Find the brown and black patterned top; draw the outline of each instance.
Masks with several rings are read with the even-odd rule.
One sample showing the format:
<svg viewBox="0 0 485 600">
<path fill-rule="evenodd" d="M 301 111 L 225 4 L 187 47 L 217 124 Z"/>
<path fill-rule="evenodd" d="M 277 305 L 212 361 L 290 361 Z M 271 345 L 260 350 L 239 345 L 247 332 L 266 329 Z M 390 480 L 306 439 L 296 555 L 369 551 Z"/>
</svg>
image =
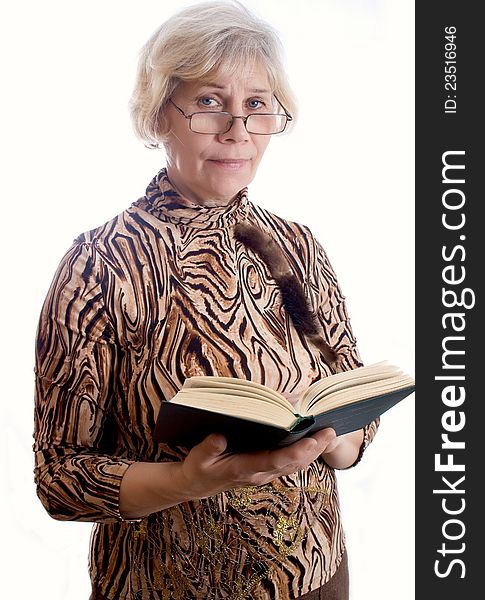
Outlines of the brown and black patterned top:
<svg viewBox="0 0 485 600">
<path fill-rule="evenodd" d="M 308 228 L 282 219 L 248 201 L 245 188 L 228 207 L 204 208 L 179 196 L 172 188 L 163 168 L 149 185 L 146 195 L 110 222 L 78 238 L 61 261 L 45 301 L 40 318 L 36 350 L 35 475 L 39 498 L 55 519 L 95 522 L 90 551 L 90 572 L 95 593 L 112 600 L 129 599 L 228 599 L 287 600 L 323 585 L 335 573 L 345 549 L 334 470 L 318 459 L 307 469 L 260 487 L 243 488 L 198 501 L 183 503 L 136 522 L 123 521 L 119 512 L 119 487 L 125 471 L 135 461 L 170 461 L 183 459 L 186 450 L 153 444 L 152 435 L 160 403 L 173 397 L 187 377 L 195 375 L 237 376 L 262 383 L 296 399 L 312 382 L 331 373 L 321 354 L 296 331 L 282 304 L 279 289 L 262 260 L 234 238 L 233 225 L 243 219 L 269 233 L 278 244 L 304 288 L 329 344 L 339 352 L 344 370 L 362 365 L 349 323 L 344 298 L 325 253 Z M 375 434 L 376 422 L 367 427 L 362 452 Z"/>
</svg>

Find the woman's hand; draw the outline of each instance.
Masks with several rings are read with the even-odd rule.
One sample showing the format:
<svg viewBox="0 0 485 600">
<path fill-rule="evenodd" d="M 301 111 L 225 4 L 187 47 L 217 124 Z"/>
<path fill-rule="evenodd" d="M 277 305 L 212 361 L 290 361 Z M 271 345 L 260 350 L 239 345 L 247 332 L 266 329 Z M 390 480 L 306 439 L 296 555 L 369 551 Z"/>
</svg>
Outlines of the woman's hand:
<svg viewBox="0 0 485 600">
<path fill-rule="evenodd" d="M 283 448 L 264 451 L 233 454 L 225 453 L 226 439 L 221 434 L 211 434 L 191 450 L 184 461 L 156 463 L 136 462 L 129 467 L 123 477 L 120 488 L 119 505 L 120 514 L 126 519 L 136 519 L 187 501 L 205 498 L 238 487 L 263 485 L 283 475 L 288 475 L 306 467 L 326 451 L 331 451 L 336 439 L 334 429 L 325 429 Z"/>
<path fill-rule="evenodd" d="M 344 469 L 353 465 L 359 456 L 364 438 L 364 430 L 360 429 L 337 437 L 327 447 L 321 456 L 329 466 L 338 469 Z"/>
<path fill-rule="evenodd" d="M 300 440 L 287 447 L 271 450 L 243 453 L 225 453 L 227 445 L 225 437 L 219 434 L 211 434 L 191 450 L 183 462 L 152 463 L 138 462 L 131 465 L 124 475 L 120 490 L 120 513 L 127 519 L 136 519 L 187 501 L 201 499 L 239 487 L 264 485 L 279 477 L 304 469 L 320 456 L 331 466 L 337 468 L 345 468 L 356 461 L 363 438 L 363 430 L 337 437 L 333 429 L 327 428 Z"/>
<path fill-rule="evenodd" d="M 221 434 L 212 434 L 192 449 L 180 466 L 178 485 L 185 489 L 190 499 L 199 499 L 238 487 L 263 485 L 281 476 L 290 474 L 305 468 L 325 452 L 331 452 L 336 442 L 336 435 L 334 429 L 324 429 L 289 446 L 273 450 L 232 454 L 225 454 L 226 440 Z"/>
</svg>

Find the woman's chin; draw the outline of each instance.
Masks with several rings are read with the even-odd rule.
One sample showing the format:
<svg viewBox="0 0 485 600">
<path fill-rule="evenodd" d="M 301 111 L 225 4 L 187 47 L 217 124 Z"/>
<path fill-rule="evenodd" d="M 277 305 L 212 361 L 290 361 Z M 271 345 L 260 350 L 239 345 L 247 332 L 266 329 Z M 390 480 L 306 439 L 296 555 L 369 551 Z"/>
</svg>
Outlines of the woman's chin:
<svg viewBox="0 0 485 600">
<path fill-rule="evenodd" d="M 211 177 L 209 181 L 213 184 L 208 187 L 209 196 L 215 199 L 218 198 L 226 203 L 233 199 L 241 190 L 249 185 L 253 178 L 245 174 L 236 173 L 228 171 L 215 178 Z"/>
</svg>

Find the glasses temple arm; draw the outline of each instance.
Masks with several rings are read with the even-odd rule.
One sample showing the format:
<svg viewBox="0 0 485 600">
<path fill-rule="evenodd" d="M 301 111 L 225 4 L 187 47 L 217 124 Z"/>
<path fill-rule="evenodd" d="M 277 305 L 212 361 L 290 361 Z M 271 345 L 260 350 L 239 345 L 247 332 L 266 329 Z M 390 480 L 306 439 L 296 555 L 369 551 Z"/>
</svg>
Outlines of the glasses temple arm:
<svg viewBox="0 0 485 600">
<path fill-rule="evenodd" d="M 293 119 L 292 115 L 289 112 L 281 102 L 275 94 L 273 94 L 275 98 L 280 105 L 283 109 L 288 120 L 288 121 L 292 121 Z"/>
</svg>

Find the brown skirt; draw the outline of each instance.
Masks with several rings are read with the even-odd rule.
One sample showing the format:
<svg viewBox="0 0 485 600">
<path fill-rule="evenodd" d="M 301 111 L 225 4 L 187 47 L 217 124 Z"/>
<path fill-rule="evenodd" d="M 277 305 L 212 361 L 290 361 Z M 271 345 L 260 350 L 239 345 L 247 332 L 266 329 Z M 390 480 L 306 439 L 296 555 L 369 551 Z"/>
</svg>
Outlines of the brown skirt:
<svg viewBox="0 0 485 600">
<path fill-rule="evenodd" d="M 298 600 L 349 600 L 349 576 L 347 554 L 345 551 L 341 562 L 336 572 L 330 580 L 325 585 L 302 596 L 298 597 Z"/>
</svg>

